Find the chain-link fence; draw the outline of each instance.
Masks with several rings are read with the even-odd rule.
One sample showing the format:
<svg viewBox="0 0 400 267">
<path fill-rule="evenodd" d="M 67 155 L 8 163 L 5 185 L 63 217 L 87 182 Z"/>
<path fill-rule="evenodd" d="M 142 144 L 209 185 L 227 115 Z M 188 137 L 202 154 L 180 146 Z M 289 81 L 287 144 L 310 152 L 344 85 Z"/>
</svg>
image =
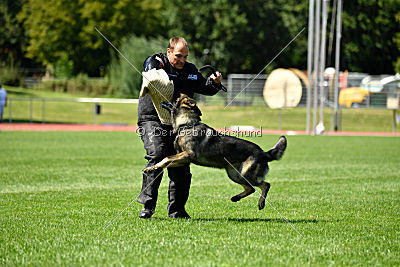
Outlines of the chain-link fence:
<svg viewBox="0 0 400 267">
<path fill-rule="evenodd" d="M 241 106 L 262 105 L 266 105 L 263 96 L 263 91 L 264 85 L 269 75 L 262 74 L 257 76 L 254 74 L 229 74 L 226 80 L 223 81 L 223 83 L 228 89 L 227 93 L 221 91 L 215 96 L 198 96 L 199 100 L 204 104 L 209 105 L 224 105 Z"/>
<path fill-rule="evenodd" d="M 399 109 L 400 87 L 400 77 L 384 75 L 375 77 L 364 74 L 352 73 L 346 78 L 341 78 L 339 94 L 339 106 L 343 108 L 380 108 Z M 203 104 L 210 105 L 224 105 L 239 106 L 266 105 L 263 95 L 264 85 L 269 75 L 235 74 L 229 74 L 224 83 L 228 89 L 228 92 L 220 92 L 215 96 L 198 96 L 198 98 Z M 324 89 L 322 98 L 318 87 L 318 101 L 323 100 L 328 108 L 334 106 L 334 83 L 333 78 L 325 78 L 323 83 Z M 298 107 L 305 107 L 307 100 L 307 86 L 300 78 L 302 94 Z M 311 105 L 314 98 L 311 97 Z"/>
</svg>

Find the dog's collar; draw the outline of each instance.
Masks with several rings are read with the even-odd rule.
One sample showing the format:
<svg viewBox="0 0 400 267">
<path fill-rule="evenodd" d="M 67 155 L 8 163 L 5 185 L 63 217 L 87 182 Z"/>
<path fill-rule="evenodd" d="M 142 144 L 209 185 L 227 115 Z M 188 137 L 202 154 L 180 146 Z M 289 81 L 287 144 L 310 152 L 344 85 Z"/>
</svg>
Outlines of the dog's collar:
<svg viewBox="0 0 400 267">
<path fill-rule="evenodd" d="M 200 124 L 200 122 L 193 122 L 195 123 L 186 124 L 179 127 L 177 131 L 177 135 L 180 135 L 181 132 L 187 129 L 193 128 L 195 126 Z"/>
</svg>

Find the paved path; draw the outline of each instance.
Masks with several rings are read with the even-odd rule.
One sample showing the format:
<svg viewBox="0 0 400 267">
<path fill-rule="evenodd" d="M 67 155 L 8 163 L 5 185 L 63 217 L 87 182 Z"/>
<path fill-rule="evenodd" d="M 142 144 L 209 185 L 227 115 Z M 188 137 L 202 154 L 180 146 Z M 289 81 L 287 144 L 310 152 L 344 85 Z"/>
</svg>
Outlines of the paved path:
<svg viewBox="0 0 400 267">
<path fill-rule="evenodd" d="M 137 130 L 137 126 L 115 125 L 102 125 L 80 124 L 51 124 L 29 123 L 0 123 L 0 130 L 3 131 L 123 131 L 134 132 Z M 394 132 L 366 132 L 344 131 L 335 132 L 327 131 L 325 135 L 357 136 L 400 136 L 400 132 L 392 133 Z M 262 129 L 262 134 L 274 134 L 278 135 L 282 134 L 287 135 L 304 135 L 307 133 L 304 131 L 272 130 Z M 245 132 L 238 136 L 246 136 L 245 134 L 250 132 Z M 217 129 L 219 131 L 224 133 L 224 129 Z M 253 134 L 253 136 L 257 134 L 257 130 Z"/>
<path fill-rule="evenodd" d="M 0 126 L 0 130 L 5 131 L 134 131 L 138 128 L 136 126 L 114 125 L 109 125 L 75 124 L 56 124 L 24 123 L 2 123 Z"/>
</svg>

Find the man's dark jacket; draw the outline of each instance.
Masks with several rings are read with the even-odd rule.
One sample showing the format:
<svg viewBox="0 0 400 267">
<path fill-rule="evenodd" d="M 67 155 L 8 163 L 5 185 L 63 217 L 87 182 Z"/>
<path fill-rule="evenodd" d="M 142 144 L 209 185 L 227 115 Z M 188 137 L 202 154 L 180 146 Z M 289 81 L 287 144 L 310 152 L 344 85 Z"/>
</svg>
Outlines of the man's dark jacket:
<svg viewBox="0 0 400 267">
<path fill-rule="evenodd" d="M 155 54 L 146 59 L 143 66 L 144 71 L 147 71 L 151 69 L 164 69 L 174 84 L 173 103 L 179 96 L 181 92 L 191 97 L 196 93 L 206 95 L 214 95 L 221 89 L 221 85 L 214 82 L 209 76 L 206 80 L 192 63 L 186 62 L 182 70 L 175 69 L 169 62 L 167 55 L 163 53 Z M 160 121 L 152 102 L 150 95 L 148 93 L 143 97 L 139 97 L 138 114 L 138 123 L 145 121 Z"/>
</svg>

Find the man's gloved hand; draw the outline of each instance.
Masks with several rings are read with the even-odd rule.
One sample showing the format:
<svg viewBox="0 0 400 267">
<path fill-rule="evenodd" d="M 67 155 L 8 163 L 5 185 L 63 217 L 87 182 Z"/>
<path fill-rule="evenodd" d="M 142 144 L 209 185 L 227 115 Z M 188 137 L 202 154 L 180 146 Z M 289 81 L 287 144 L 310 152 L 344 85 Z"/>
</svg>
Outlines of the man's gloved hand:
<svg viewBox="0 0 400 267">
<path fill-rule="evenodd" d="M 216 72 L 217 76 L 216 76 L 213 74 L 210 75 L 210 76 L 213 80 L 214 82 L 218 84 L 222 83 L 223 78 L 221 73 L 217 71 Z"/>
<path fill-rule="evenodd" d="M 220 83 L 215 82 L 210 75 L 207 79 L 206 84 L 207 86 L 211 86 L 219 90 L 223 90 L 223 86 L 222 83 L 218 82 Z"/>
</svg>

